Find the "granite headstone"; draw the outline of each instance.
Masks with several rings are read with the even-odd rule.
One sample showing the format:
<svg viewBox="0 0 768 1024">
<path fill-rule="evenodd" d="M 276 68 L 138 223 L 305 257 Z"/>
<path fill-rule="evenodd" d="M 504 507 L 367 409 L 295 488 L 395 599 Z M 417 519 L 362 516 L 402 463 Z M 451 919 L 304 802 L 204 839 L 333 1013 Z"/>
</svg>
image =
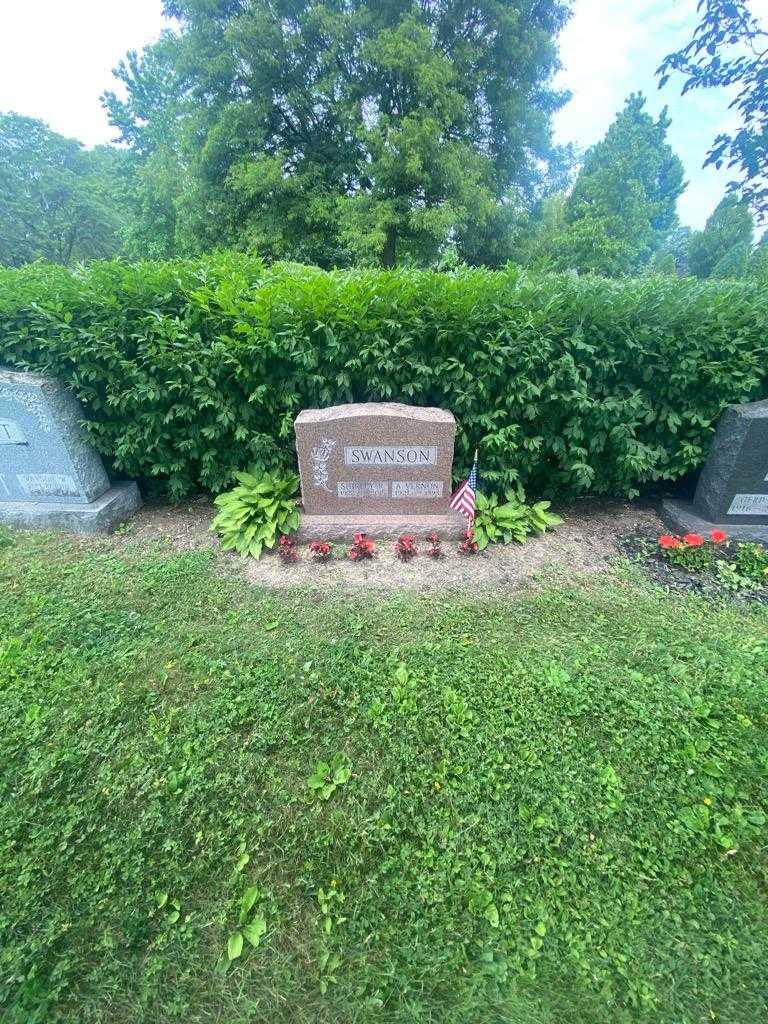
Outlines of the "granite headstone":
<svg viewBox="0 0 768 1024">
<path fill-rule="evenodd" d="M 295 422 L 296 445 L 301 479 L 303 513 L 299 533 L 301 539 L 348 539 L 357 529 L 372 535 L 425 534 L 434 529 L 444 537 L 459 536 L 467 529 L 467 519 L 450 509 L 454 439 L 456 427 L 453 415 L 448 410 L 409 406 L 397 403 L 364 403 L 301 411 Z"/>
<path fill-rule="evenodd" d="M 136 483 L 122 483 L 111 486 L 100 458 L 84 437 L 80 425 L 84 418 L 80 404 L 58 381 L 36 374 L 0 369 L 0 523 L 27 528 L 57 528 L 89 533 L 107 532 L 130 516 L 142 504 Z"/>
<path fill-rule="evenodd" d="M 701 473 L 692 503 L 669 498 L 662 503 L 662 516 L 669 526 L 680 532 L 706 533 L 715 528 L 722 529 L 736 540 L 757 540 L 768 544 L 768 400 L 748 404 L 728 406 L 722 414 L 709 455 Z"/>
</svg>

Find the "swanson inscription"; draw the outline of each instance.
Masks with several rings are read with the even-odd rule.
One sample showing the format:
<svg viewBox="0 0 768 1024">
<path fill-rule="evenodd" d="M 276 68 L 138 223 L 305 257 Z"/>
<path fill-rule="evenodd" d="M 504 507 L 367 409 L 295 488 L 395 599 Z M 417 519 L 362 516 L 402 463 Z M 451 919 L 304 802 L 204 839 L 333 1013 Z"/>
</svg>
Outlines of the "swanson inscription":
<svg viewBox="0 0 768 1024">
<path fill-rule="evenodd" d="M 437 446 L 416 446 L 400 445 L 398 446 L 346 446 L 344 452 L 344 459 L 345 465 L 354 466 L 372 465 L 383 466 L 413 466 L 436 465 L 437 459 Z"/>
</svg>

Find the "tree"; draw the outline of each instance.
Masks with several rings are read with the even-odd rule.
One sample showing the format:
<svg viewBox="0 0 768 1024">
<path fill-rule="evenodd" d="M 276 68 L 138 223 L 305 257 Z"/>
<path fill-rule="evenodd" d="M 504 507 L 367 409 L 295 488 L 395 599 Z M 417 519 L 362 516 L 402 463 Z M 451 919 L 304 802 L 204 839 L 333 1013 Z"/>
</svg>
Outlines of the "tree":
<svg viewBox="0 0 768 1024">
<path fill-rule="evenodd" d="M 179 211 L 193 187 L 184 155 L 180 131 L 189 102 L 180 73 L 175 66 L 178 44 L 173 33 L 164 33 L 158 42 L 145 49 L 141 57 L 134 51 L 130 51 L 113 73 L 123 86 L 126 98 L 121 100 L 113 91 L 106 91 L 101 98 L 112 124 L 118 129 L 120 141 L 128 144 L 135 160 L 135 168 L 130 191 L 131 217 L 125 232 L 124 249 L 130 258 L 166 258 L 194 253 L 197 247 L 184 228 Z"/>
<path fill-rule="evenodd" d="M 677 223 L 676 202 L 685 187 L 682 164 L 666 141 L 669 120 L 664 110 L 656 121 L 645 110 L 645 98 L 638 93 L 630 96 L 601 141 L 587 151 L 583 166 L 565 207 L 565 230 L 551 240 L 551 257 L 555 266 L 611 276 L 636 273 L 645 265 Z"/>
<path fill-rule="evenodd" d="M 747 263 L 745 274 L 747 279 L 763 282 L 768 281 L 768 231 L 766 231 L 751 254 Z"/>
<path fill-rule="evenodd" d="M 731 183 L 762 217 L 768 212 L 768 34 L 751 14 L 745 0 L 699 0 L 698 9 L 705 12 L 690 41 L 680 50 L 667 55 L 658 70 L 660 89 L 666 84 L 674 72 L 687 76 L 681 93 L 695 89 L 721 87 L 739 89 L 730 105 L 740 115 L 740 125 L 734 133 L 720 133 L 715 139 L 704 166 L 713 164 L 719 168 L 726 162 L 729 168 L 739 168 L 741 181 Z"/>
<path fill-rule="evenodd" d="M 551 153 L 550 118 L 567 97 L 550 86 L 557 63 L 556 37 L 568 16 L 569 0 L 272 0 L 165 0 L 165 14 L 179 21 L 179 30 L 117 69 L 129 95 L 123 101 L 108 93 L 104 100 L 122 138 L 148 158 L 164 145 L 173 146 L 184 187 L 171 202 L 185 232 L 201 249 L 223 244 L 257 249 L 267 255 L 331 264 L 357 261 L 390 265 L 407 260 L 429 263 L 450 243 L 475 258 L 487 252 L 494 263 L 503 257 L 499 239 L 507 224 L 510 194 L 532 196 Z"/>
<path fill-rule="evenodd" d="M 689 264 L 691 273 L 698 278 L 721 277 L 743 277 L 752 247 L 754 223 L 748 204 L 732 193 L 725 196 L 708 219 L 703 230 L 692 233 L 689 245 Z"/>
<path fill-rule="evenodd" d="M 678 276 L 687 276 L 689 272 L 689 249 L 692 232 L 690 227 L 684 226 L 676 226 L 667 236 L 660 245 L 649 265 L 651 269 L 664 267 L 664 273 L 668 271 Z"/>
<path fill-rule="evenodd" d="M 130 155 L 103 146 L 87 152 L 79 142 L 54 133 L 41 121 L 10 113 L 0 115 L 0 263 L 16 267 L 39 258 L 67 265 L 76 261 L 110 256 L 120 249 L 122 227 L 126 216 L 124 182 Z"/>
</svg>

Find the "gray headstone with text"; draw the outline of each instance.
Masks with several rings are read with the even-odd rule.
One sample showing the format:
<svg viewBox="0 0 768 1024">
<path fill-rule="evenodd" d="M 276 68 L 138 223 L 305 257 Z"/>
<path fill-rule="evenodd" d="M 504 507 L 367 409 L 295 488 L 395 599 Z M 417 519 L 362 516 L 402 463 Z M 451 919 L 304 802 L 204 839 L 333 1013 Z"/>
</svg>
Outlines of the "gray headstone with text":
<svg viewBox="0 0 768 1024">
<path fill-rule="evenodd" d="M 665 519 L 678 529 L 700 532 L 718 525 L 735 538 L 768 541 L 768 400 L 746 404 L 728 406 L 721 416 L 708 458 L 702 470 L 692 503 L 672 500 L 664 502 L 662 510 Z"/>
<path fill-rule="evenodd" d="M 0 522 L 27 527 L 58 527 L 84 532 L 99 532 L 110 529 L 141 505 L 136 484 L 111 485 L 100 458 L 84 436 L 81 426 L 84 416 L 79 402 L 56 380 L 37 374 L 0 369 Z"/>
</svg>

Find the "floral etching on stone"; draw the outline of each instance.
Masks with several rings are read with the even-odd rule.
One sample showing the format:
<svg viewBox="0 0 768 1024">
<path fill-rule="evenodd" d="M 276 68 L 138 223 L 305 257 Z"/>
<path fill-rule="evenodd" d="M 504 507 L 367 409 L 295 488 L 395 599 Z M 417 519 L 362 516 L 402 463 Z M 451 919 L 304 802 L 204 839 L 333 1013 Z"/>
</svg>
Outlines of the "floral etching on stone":
<svg viewBox="0 0 768 1024">
<path fill-rule="evenodd" d="M 336 443 L 336 439 L 323 438 L 321 444 L 314 446 L 311 450 L 311 459 L 313 479 L 314 485 L 330 492 L 328 484 L 328 462 Z"/>
</svg>

